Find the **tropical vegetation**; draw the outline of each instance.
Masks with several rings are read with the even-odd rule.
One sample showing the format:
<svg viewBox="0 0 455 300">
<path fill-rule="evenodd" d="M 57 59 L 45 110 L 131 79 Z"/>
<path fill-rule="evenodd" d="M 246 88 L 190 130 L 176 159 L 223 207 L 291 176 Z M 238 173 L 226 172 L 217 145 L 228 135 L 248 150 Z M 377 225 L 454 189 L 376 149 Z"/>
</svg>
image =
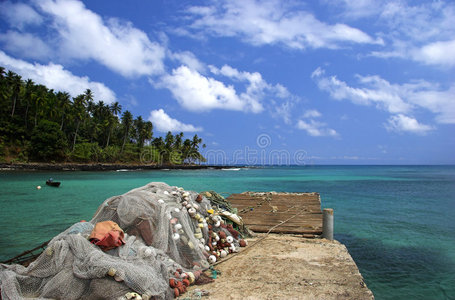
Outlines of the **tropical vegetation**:
<svg viewBox="0 0 455 300">
<path fill-rule="evenodd" d="M 185 138 L 182 132 L 175 134 L 168 132 L 164 137 L 154 137 L 153 124 L 139 116 L 135 117 L 129 110 L 122 111 L 122 106 L 117 102 L 106 104 L 102 100 L 96 101 L 92 92 L 89 88 L 82 94 L 72 98 L 68 92 L 52 90 L 29 79 L 24 80 L 21 76 L 0 66 L 0 161 L 7 162 L 67 162 L 90 163 L 128 163 L 151 164 L 194 164 L 205 160 L 199 151 L 199 146 L 206 147 L 196 134 L 191 139 Z"/>
</svg>

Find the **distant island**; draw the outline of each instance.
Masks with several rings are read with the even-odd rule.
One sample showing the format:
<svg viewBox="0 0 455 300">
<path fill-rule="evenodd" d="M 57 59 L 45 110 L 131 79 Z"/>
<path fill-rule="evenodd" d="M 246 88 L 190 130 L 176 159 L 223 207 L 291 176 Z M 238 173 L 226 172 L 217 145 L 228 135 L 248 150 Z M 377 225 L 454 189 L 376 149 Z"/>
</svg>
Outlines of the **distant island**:
<svg viewBox="0 0 455 300">
<path fill-rule="evenodd" d="M 34 83 L 31 79 L 23 80 L 21 76 L 0 66 L 0 162 L 4 167 L 16 166 L 24 168 L 28 164 L 43 168 L 55 166 L 91 166 L 100 168 L 118 165 L 119 169 L 142 166 L 153 168 L 170 168 L 177 166 L 192 168 L 206 161 L 199 151 L 200 146 L 205 147 L 201 139 L 195 134 L 191 139 L 185 138 L 183 132 L 175 134 L 169 131 L 165 137 L 154 137 L 152 122 L 146 121 L 140 116 L 134 118 L 131 112 L 127 110 L 122 113 L 122 106 L 117 102 L 106 104 L 101 100 L 95 101 L 91 90 L 87 89 L 84 93 L 73 98 L 66 92 L 52 90 L 43 85 Z"/>
</svg>

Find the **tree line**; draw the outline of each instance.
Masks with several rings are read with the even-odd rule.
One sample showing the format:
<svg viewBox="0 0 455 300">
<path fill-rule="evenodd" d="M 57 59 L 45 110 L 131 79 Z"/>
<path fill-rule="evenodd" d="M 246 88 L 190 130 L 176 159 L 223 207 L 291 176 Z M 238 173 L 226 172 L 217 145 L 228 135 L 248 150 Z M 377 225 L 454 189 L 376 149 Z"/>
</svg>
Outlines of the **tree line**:
<svg viewBox="0 0 455 300">
<path fill-rule="evenodd" d="M 129 110 L 122 111 L 122 106 L 117 102 L 109 104 L 102 101 L 95 101 L 93 93 L 90 89 L 75 97 L 71 97 L 69 93 L 50 89 L 29 79 L 24 80 L 21 76 L 0 66 L 0 161 L 13 162 L 28 162 L 32 161 L 43 162 L 121 163 L 163 164 L 192 164 L 206 160 L 199 152 L 200 146 L 205 147 L 201 139 L 196 134 L 191 139 L 185 138 L 182 132 L 175 134 L 168 132 L 165 137 L 153 137 L 153 123 L 145 120 L 140 116 L 134 117 Z"/>
</svg>

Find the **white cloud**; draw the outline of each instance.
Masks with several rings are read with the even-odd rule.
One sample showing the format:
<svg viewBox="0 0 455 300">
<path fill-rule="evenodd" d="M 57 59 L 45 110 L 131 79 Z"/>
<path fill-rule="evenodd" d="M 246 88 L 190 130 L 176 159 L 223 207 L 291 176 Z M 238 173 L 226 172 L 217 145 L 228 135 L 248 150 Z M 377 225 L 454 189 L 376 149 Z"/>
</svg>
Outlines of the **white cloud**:
<svg viewBox="0 0 455 300">
<path fill-rule="evenodd" d="M 25 79 L 31 79 L 36 82 L 56 91 L 65 91 L 74 97 L 83 93 L 87 89 L 91 89 L 95 99 L 109 103 L 114 102 L 116 99 L 115 93 L 103 84 L 102 83 L 90 81 L 89 77 L 79 77 L 66 70 L 60 65 L 51 63 L 47 65 L 36 64 L 31 64 L 22 60 L 15 59 L 7 55 L 2 51 L 0 51 L 0 65 L 21 75 Z"/>
<path fill-rule="evenodd" d="M 420 61 L 427 64 L 455 66 L 455 40 L 448 41 L 440 41 L 432 43 L 425 45 L 421 48 L 413 51 L 413 56 L 415 60 Z"/>
<path fill-rule="evenodd" d="M 403 114 L 408 113 L 418 108 L 422 108 L 436 114 L 436 121 L 440 123 L 446 123 L 455 124 L 455 84 L 445 90 L 441 89 L 438 85 L 422 80 L 412 82 L 403 84 L 393 84 L 378 76 L 363 76 L 357 75 L 359 87 L 351 87 L 345 82 L 340 80 L 335 76 L 325 76 L 323 70 L 319 68 L 313 72 L 312 77 L 317 83 L 320 89 L 326 91 L 336 100 L 341 100 L 345 99 L 360 105 L 368 105 L 375 104 L 378 108 L 383 109 L 393 114 Z"/>
<path fill-rule="evenodd" d="M 198 132 L 204 130 L 200 127 L 196 127 L 190 124 L 185 124 L 177 120 L 170 117 L 169 115 L 165 113 L 163 109 L 158 109 L 160 110 L 155 110 L 151 111 L 149 119 L 154 125 L 154 127 L 157 131 L 164 132 L 169 132 L 167 131 L 176 132 Z"/>
<path fill-rule="evenodd" d="M 320 117 L 322 116 L 320 112 L 319 111 L 312 109 L 314 110 L 309 110 L 305 111 L 304 115 L 302 116 L 305 118 L 315 118 Z"/>
<path fill-rule="evenodd" d="M 320 89 L 329 92 L 332 97 L 337 100 L 347 99 L 356 104 L 365 105 L 369 105 L 374 103 L 378 106 L 385 109 L 390 112 L 394 113 L 403 112 L 407 112 L 411 108 L 410 104 L 404 102 L 399 95 L 400 91 L 398 86 L 393 86 L 386 81 L 376 76 L 357 76 L 360 82 L 369 88 L 354 88 L 347 85 L 346 82 L 341 81 L 335 76 L 326 77 L 321 69 L 317 68 L 313 73 L 311 77 L 315 79 Z"/>
<path fill-rule="evenodd" d="M 43 42 L 40 38 L 32 34 L 28 33 L 22 33 L 15 31 L 8 31 L 4 34 L 0 34 L 0 42 L 3 42 L 4 46 L 4 49 L 12 53 L 19 54 L 24 57 L 39 59 L 51 57 L 52 51 L 47 44 Z"/>
<path fill-rule="evenodd" d="M 35 2 L 42 12 L 53 20 L 53 26 L 48 28 L 52 29 L 51 34 L 57 33 L 58 44 L 54 45 L 52 41 L 48 42 L 58 49 L 62 58 L 72 58 L 90 60 L 94 60 L 104 65 L 110 69 L 125 76 L 151 75 L 160 73 L 164 70 L 163 63 L 165 52 L 164 48 L 157 43 L 150 41 L 146 33 L 136 28 L 130 23 L 125 23 L 115 19 L 104 20 L 98 15 L 87 9 L 81 1 L 71 0 L 44 0 Z"/>
<path fill-rule="evenodd" d="M 28 25 L 38 25 L 43 22 L 43 18 L 30 6 L 26 4 L 22 3 L 13 3 L 9 1 L 5 1 L 0 3 L 0 15 L 3 15 L 8 22 L 9 22 L 11 26 L 15 28 L 22 29 Z"/>
<path fill-rule="evenodd" d="M 199 72 L 192 70 L 185 66 L 181 66 L 173 70 L 171 74 L 163 76 L 157 86 L 169 89 L 181 106 L 190 111 L 209 111 L 213 109 L 221 109 L 242 111 L 243 110 L 253 110 L 255 107 L 247 106 L 246 102 L 238 96 L 233 86 L 227 86 L 223 83 L 212 78 L 203 76 Z"/>
<path fill-rule="evenodd" d="M 294 108 L 294 102 L 290 101 L 286 101 L 280 104 L 278 104 L 274 101 L 272 101 L 272 104 L 274 108 L 270 110 L 272 114 L 273 117 L 277 118 L 281 118 L 284 122 L 284 123 L 288 125 L 292 123 L 291 118 L 292 109 Z"/>
<path fill-rule="evenodd" d="M 452 54 L 455 50 L 455 41 L 452 39 L 455 34 L 455 28 L 453 20 L 455 19 L 455 4 L 451 1 L 430 1 L 416 4 L 410 1 L 409 4 L 405 1 L 384 1 L 377 3 L 376 8 L 371 10 L 372 14 L 377 16 L 377 22 L 385 27 L 382 31 L 382 36 L 388 46 L 381 50 L 371 52 L 371 55 L 383 58 L 395 57 L 405 59 L 411 59 L 429 65 L 436 65 L 444 67 L 451 67 L 455 65 L 455 60 Z M 352 7 L 347 7 L 347 9 L 352 9 Z"/>
<path fill-rule="evenodd" d="M 299 120 L 297 124 L 297 128 L 303 130 L 304 130 L 311 136 L 319 137 L 320 136 L 334 136 L 332 137 L 338 136 L 338 134 L 334 129 L 328 128 L 327 127 L 325 123 L 312 120 L 307 121 Z"/>
<path fill-rule="evenodd" d="M 220 80 L 207 76 L 203 75 L 194 68 L 182 65 L 168 74 L 161 77 L 155 84 L 156 87 L 166 88 L 170 90 L 176 100 L 186 109 L 192 111 L 209 111 L 215 109 L 231 110 L 258 113 L 262 112 L 264 109 L 263 101 L 268 98 L 272 103 L 274 98 L 278 98 L 283 99 L 292 97 L 285 87 L 279 84 L 273 85 L 266 82 L 258 72 L 242 72 L 225 64 L 221 69 L 209 65 L 210 72 L 216 76 L 221 77 L 227 77 L 233 84 L 227 84 Z M 244 92 L 238 92 L 234 86 L 234 83 L 240 87 L 244 88 Z"/>
<path fill-rule="evenodd" d="M 407 116 L 402 114 L 397 114 L 399 115 L 394 115 L 389 118 L 385 126 L 388 131 L 392 131 L 400 133 L 405 132 L 409 132 L 417 134 L 425 134 L 429 131 L 435 129 L 431 126 L 419 123 L 416 119 Z"/>
<path fill-rule="evenodd" d="M 206 68 L 205 64 L 198 60 L 196 56 L 191 52 L 187 51 L 185 51 L 181 52 L 169 53 L 169 57 L 172 59 L 179 61 L 181 64 L 185 65 L 190 68 L 190 69 L 195 70 L 201 73 L 205 72 Z"/>
<path fill-rule="evenodd" d="M 194 30 L 204 32 L 211 35 L 229 37 L 238 36 L 247 42 L 256 45 L 266 45 L 281 44 L 291 48 L 302 49 L 307 47 L 318 48 L 336 48 L 345 43 L 367 43 L 372 44 L 377 43 L 382 44 L 382 40 L 374 39 L 362 31 L 344 24 L 339 23 L 332 25 L 319 21 L 314 16 L 297 5 L 288 4 L 284 1 L 272 0 L 258 2 L 254 0 L 236 0 L 234 1 L 224 1 L 216 6 L 194 7 L 189 8 L 187 12 L 193 20 L 189 27 Z"/>
</svg>

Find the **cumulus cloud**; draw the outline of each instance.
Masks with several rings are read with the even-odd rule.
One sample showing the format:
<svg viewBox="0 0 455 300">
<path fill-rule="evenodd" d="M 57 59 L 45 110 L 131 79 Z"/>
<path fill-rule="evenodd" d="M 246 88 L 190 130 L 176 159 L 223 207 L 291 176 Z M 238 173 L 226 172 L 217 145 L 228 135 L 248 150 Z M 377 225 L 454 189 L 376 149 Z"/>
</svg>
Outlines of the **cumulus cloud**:
<svg viewBox="0 0 455 300">
<path fill-rule="evenodd" d="M 214 109 L 219 109 L 258 113 L 262 112 L 264 108 L 263 102 L 268 98 L 271 102 L 274 99 L 283 99 L 291 96 L 285 87 L 279 84 L 273 85 L 266 82 L 258 72 L 251 73 L 237 70 L 225 64 L 221 69 L 209 65 L 210 72 L 215 76 L 229 80 L 233 83 L 228 84 L 221 80 L 210 76 L 203 75 L 194 68 L 183 65 L 173 70 L 170 74 L 163 75 L 160 79 L 155 82 L 150 82 L 159 88 L 167 88 L 182 107 L 188 110 L 197 112 L 210 111 Z M 239 92 L 234 85 L 234 84 L 239 87 Z"/>
<path fill-rule="evenodd" d="M 30 36 L 37 33 L 27 32 L 25 25 L 19 26 L 22 30 L 18 32 L 11 32 L 3 35 L 1 39 L 9 51 L 16 53 L 22 53 L 29 57 L 49 58 L 49 49 L 52 49 L 52 55 L 63 60 L 75 59 L 95 61 L 124 76 L 132 77 L 136 76 L 161 74 L 164 69 L 163 61 L 165 57 L 165 48 L 158 43 L 150 40 L 146 33 L 136 28 L 129 22 L 123 22 L 114 18 L 104 19 L 92 11 L 86 8 L 82 1 L 70 0 L 44 0 L 34 2 L 36 10 L 30 6 L 19 3 L 13 4 L 8 2 L 7 7 L 12 10 L 5 14 L 13 21 L 24 17 L 21 24 L 28 24 L 43 25 L 39 27 L 46 32 L 40 38 Z M 34 42 L 39 51 L 32 54 L 26 54 L 36 47 L 30 47 Z"/>
<path fill-rule="evenodd" d="M 298 121 L 297 126 L 298 129 L 304 130 L 311 136 L 317 137 L 322 136 L 338 136 L 338 134 L 334 129 L 328 128 L 326 124 L 322 122 L 320 122 L 316 121 L 312 119 L 308 121 L 300 120 Z"/>
<path fill-rule="evenodd" d="M 186 51 L 182 51 L 184 52 L 173 52 L 175 53 L 170 52 L 169 55 L 170 58 L 177 61 L 193 70 L 195 70 L 201 73 L 205 72 L 206 68 L 205 64 L 200 61 L 192 52 Z"/>
<path fill-rule="evenodd" d="M 299 130 L 304 130 L 311 136 L 319 137 L 320 136 L 330 136 L 335 137 L 339 135 L 335 130 L 328 127 L 326 123 L 314 120 L 318 118 L 322 117 L 322 115 L 319 111 L 312 109 L 313 110 L 308 110 L 304 113 L 303 118 L 307 120 L 299 119 L 296 126 Z"/>
<path fill-rule="evenodd" d="M 172 118 L 162 109 L 157 109 L 159 110 L 154 110 L 150 112 L 149 120 L 153 123 L 156 130 L 160 132 L 169 132 L 167 131 L 176 132 L 198 132 L 203 130 L 202 127 L 196 127 L 190 124 L 185 124 L 177 120 Z"/>
<path fill-rule="evenodd" d="M 215 109 L 238 110 L 236 111 L 247 110 L 253 110 L 257 108 L 248 106 L 246 102 L 238 96 L 233 86 L 227 86 L 223 83 L 210 77 L 205 77 L 195 70 L 192 70 L 186 66 L 182 66 L 173 70 L 171 74 L 163 76 L 157 86 L 169 89 L 181 106 L 190 111 L 196 111 L 200 112 Z"/>
<path fill-rule="evenodd" d="M 371 55 L 384 58 L 396 57 L 406 59 L 411 59 L 429 65 L 436 65 L 446 67 L 451 67 L 455 65 L 455 61 L 452 54 L 455 47 L 455 41 L 452 39 L 455 34 L 455 27 L 453 21 L 455 17 L 455 4 L 451 1 L 432 1 L 415 4 L 415 2 L 397 1 L 378 1 L 376 8 L 371 10 L 371 15 L 376 15 L 378 22 L 384 26 L 382 30 L 382 37 L 388 46 L 380 50 L 371 52 Z M 356 1 L 345 1 L 352 4 L 345 7 L 350 12 L 354 9 Z M 363 0 L 367 2 L 371 0 Z"/>
<path fill-rule="evenodd" d="M 384 124 L 387 130 L 390 131 L 399 132 L 397 133 L 408 132 L 418 134 L 425 134 L 429 131 L 435 129 L 431 126 L 419 123 L 416 119 L 407 116 L 402 114 L 397 114 L 399 115 L 394 115 L 389 118 L 387 123 Z"/>
<path fill-rule="evenodd" d="M 0 35 L 0 42 L 3 42 L 4 46 L 4 49 L 12 53 L 19 54 L 24 57 L 39 59 L 47 58 L 51 56 L 52 52 L 48 45 L 35 35 L 28 33 L 22 33 L 15 31 L 8 31 L 5 33 Z M 33 51 L 30 50 L 33 49 Z"/>
<path fill-rule="evenodd" d="M 43 21 L 43 17 L 36 12 L 34 8 L 24 3 L 13 3 L 10 1 L 0 2 L 0 15 L 4 16 L 5 20 L 7 20 L 10 25 L 15 28 L 22 29 L 28 25 L 40 25 Z"/>
<path fill-rule="evenodd" d="M 15 59 L 7 55 L 2 51 L 0 51 L 0 65 L 19 74 L 24 78 L 31 79 L 37 83 L 42 84 L 56 91 L 65 91 L 74 97 L 83 93 L 87 89 L 91 89 L 96 99 L 109 103 L 113 102 L 117 99 L 115 93 L 103 84 L 98 82 L 90 81 L 89 77 L 79 77 L 64 69 L 61 65 L 50 63 L 47 65 L 36 64 L 31 64 L 22 60 Z"/>
<path fill-rule="evenodd" d="M 117 19 L 111 18 L 105 22 L 101 17 L 85 7 L 83 2 L 74 0 L 45 0 L 37 2 L 41 10 L 54 20 L 54 28 L 58 33 L 60 40 L 62 54 L 72 58 L 92 59 L 125 76 L 150 75 L 163 72 L 163 61 L 165 54 L 164 49 L 157 43 L 150 41 L 146 33 L 136 28 L 130 22 L 122 22 Z"/>
<path fill-rule="evenodd" d="M 309 47 L 314 48 L 336 48 L 343 44 L 349 43 L 360 44 L 382 44 L 382 40 L 373 38 L 359 29 L 341 23 L 333 24 L 328 24 L 320 21 L 300 6 L 292 5 L 288 2 L 276 0 L 261 1 L 251 0 L 237 0 L 233 1 L 223 1 L 215 6 L 192 6 L 186 12 L 193 21 L 188 27 L 193 30 L 215 36 L 232 37 L 240 37 L 246 42 L 255 45 L 267 45 L 280 44 L 291 48 L 302 49 Z M 183 30 L 179 32 L 188 32 L 188 30 Z"/>
<path fill-rule="evenodd" d="M 302 117 L 307 118 L 315 118 L 320 117 L 322 116 L 320 112 L 316 110 L 312 109 L 314 110 L 309 110 L 305 111 L 304 116 Z"/>
<path fill-rule="evenodd" d="M 312 77 L 316 82 L 319 88 L 329 93 L 332 98 L 338 100 L 348 100 L 355 104 L 362 105 L 376 105 L 377 108 L 385 110 L 393 114 L 405 114 L 420 108 L 436 114 L 436 121 L 440 123 L 446 123 L 455 124 L 455 85 L 450 86 L 448 89 L 442 89 L 438 85 L 422 80 L 401 84 L 393 84 L 386 80 L 378 76 L 363 76 L 357 75 L 358 87 L 349 86 L 346 82 L 340 80 L 335 76 L 326 76 L 324 70 L 318 68 L 313 72 Z"/>
<path fill-rule="evenodd" d="M 424 45 L 422 48 L 416 49 L 412 51 L 412 55 L 415 60 L 428 64 L 438 65 L 455 66 L 455 55 L 453 55 L 455 52 L 455 40 L 451 40 L 449 41 L 440 41 Z"/>
</svg>

